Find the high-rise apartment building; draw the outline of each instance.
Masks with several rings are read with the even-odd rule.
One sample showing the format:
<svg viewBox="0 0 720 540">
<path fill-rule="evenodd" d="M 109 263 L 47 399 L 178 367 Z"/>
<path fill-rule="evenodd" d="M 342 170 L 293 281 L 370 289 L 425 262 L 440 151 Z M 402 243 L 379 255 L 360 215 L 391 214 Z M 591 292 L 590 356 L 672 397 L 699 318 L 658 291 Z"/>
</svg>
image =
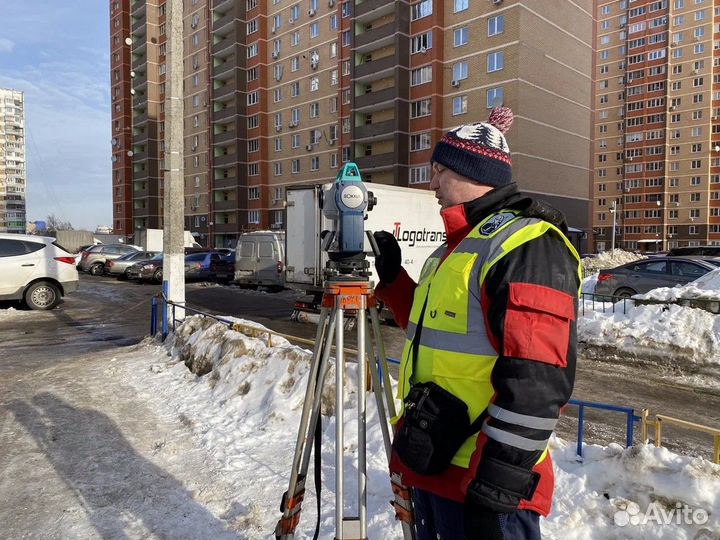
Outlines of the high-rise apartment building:
<svg viewBox="0 0 720 540">
<path fill-rule="evenodd" d="M 190 0 L 185 2 L 185 140 L 186 226 L 215 246 L 233 245 L 241 231 L 284 227 L 284 192 L 288 186 L 332 181 L 343 162 L 356 160 L 366 181 L 427 188 L 430 180 L 429 161 L 434 144 L 449 128 L 486 119 L 492 106 L 504 104 L 514 109 L 516 120 L 508 138 L 513 155 L 515 175 L 522 189 L 549 200 L 567 213 L 571 226 L 584 230 L 589 228 L 589 188 L 591 181 L 593 0 L 554 3 L 546 0 L 445 1 L 342 0 Z M 133 226 L 154 226 L 151 215 L 160 215 L 156 177 L 153 160 L 162 156 L 163 19 L 153 17 L 164 8 L 164 0 L 135 0 L 130 8 L 132 30 L 133 112 Z"/>
<path fill-rule="evenodd" d="M 596 250 L 610 249 L 611 245 L 633 250 L 652 251 L 687 245 L 720 244 L 720 79 L 720 60 L 717 33 L 720 20 L 720 3 L 712 0 L 599 0 L 597 5 L 596 102 L 593 197 L 593 224 Z"/>
<path fill-rule="evenodd" d="M 9 89 L 0 89 L 0 232 L 19 233 L 24 233 L 26 229 L 26 163 L 25 140 L 24 97 L 22 92 Z"/>
</svg>

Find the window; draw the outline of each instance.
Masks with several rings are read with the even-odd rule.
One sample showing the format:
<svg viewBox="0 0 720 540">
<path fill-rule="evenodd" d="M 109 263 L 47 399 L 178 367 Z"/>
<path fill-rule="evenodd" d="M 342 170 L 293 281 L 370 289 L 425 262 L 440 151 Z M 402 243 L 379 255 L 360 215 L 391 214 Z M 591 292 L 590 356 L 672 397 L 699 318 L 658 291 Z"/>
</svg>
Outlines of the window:
<svg viewBox="0 0 720 540">
<path fill-rule="evenodd" d="M 312 171 L 316 171 L 320 169 L 320 157 L 318 156 L 313 156 L 312 158 L 311 156 L 311 161 L 310 170 Z"/>
<path fill-rule="evenodd" d="M 258 127 L 259 125 L 259 115 L 255 114 L 247 117 L 247 125 L 248 129 L 253 129 Z M 194 146 L 197 146 L 197 141 L 195 141 Z"/>
<path fill-rule="evenodd" d="M 430 180 L 430 166 L 421 166 L 419 167 L 411 167 L 409 177 L 409 184 L 413 184 L 428 183 Z"/>
<path fill-rule="evenodd" d="M 336 14 L 332 14 L 330 17 L 329 22 L 331 32 L 332 31 L 337 31 L 339 27 L 338 18 Z"/>
<path fill-rule="evenodd" d="M 459 81 L 468 78 L 468 62 L 460 62 L 453 65 L 453 80 Z"/>
<path fill-rule="evenodd" d="M 274 147 L 276 152 L 278 152 L 282 151 L 282 137 L 276 137 L 274 141 Z"/>
<path fill-rule="evenodd" d="M 424 0 L 411 6 L 411 19 L 412 21 L 420 19 L 428 16 L 432 14 L 432 0 Z"/>
<path fill-rule="evenodd" d="M 502 33 L 504 30 L 504 18 L 503 14 L 498 16 L 492 17 L 488 19 L 488 37 L 493 36 Z"/>
<path fill-rule="evenodd" d="M 259 140 L 257 139 L 252 139 L 247 141 L 248 152 L 251 153 L 259 151 Z"/>
<path fill-rule="evenodd" d="M 256 200 L 260 198 L 260 188 L 256 186 L 254 187 L 249 187 L 248 190 L 248 199 L 251 200 Z"/>
<path fill-rule="evenodd" d="M 411 105 L 410 117 L 415 118 L 432 115 L 432 102 L 431 98 L 427 98 L 421 100 L 412 102 Z"/>
<path fill-rule="evenodd" d="M 294 4 L 290 9 L 290 20 L 293 21 L 299 19 L 300 15 L 300 5 L 298 4 Z"/>
<path fill-rule="evenodd" d="M 457 96 L 453 98 L 453 115 L 458 115 L 467 113 L 467 96 Z"/>
<path fill-rule="evenodd" d="M 257 32 L 258 30 L 258 19 L 256 18 L 247 23 L 247 34 L 251 34 Z M 193 17 L 193 21 L 194 23 L 194 19 Z"/>
<path fill-rule="evenodd" d="M 498 87 L 494 88 L 491 88 L 487 90 L 486 108 L 491 108 L 498 107 L 502 105 L 504 101 L 504 92 L 502 87 Z"/>
<path fill-rule="evenodd" d="M 319 116 L 320 114 L 320 106 L 318 102 L 315 102 L 310 104 L 310 118 L 315 118 Z"/>
<path fill-rule="evenodd" d="M 454 0 L 454 11 L 455 13 L 469 9 L 468 8 L 468 0 Z"/>
<path fill-rule="evenodd" d="M 298 174 L 300 171 L 300 160 L 298 159 L 293 159 L 291 162 L 291 170 L 292 174 Z"/>
<path fill-rule="evenodd" d="M 247 58 L 252 58 L 258 55 L 258 43 L 254 43 L 247 47 Z"/>
<path fill-rule="evenodd" d="M 487 72 L 492 72 L 497 71 L 503 69 L 504 65 L 504 55 L 503 51 L 497 51 L 499 52 L 489 53 L 487 57 Z"/>
<path fill-rule="evenodd" d="M 247 105 L 249 106 L 257 104 L 259 102 L 259 98 L 258 91 L 252 91 L 247 94 Z"/>
<path fill-rule="evenodd" d="M 275 103 L 276 103 L 282 100 L 282 88 L 275 88 L 273 91 L 273 99 Z"/>
<path fill-rule="evenodd" d="M 296 81 L 292 83 L 291 84 L 291 97 L 295 97 L 299 96 L 300 92 L 300 88 L 299 83 L 300 82 Z"/>
<path fill-rule="evenodd" d="M 310 79 L 310 91 L 313 92 L 319 90 L 319 77 L 315 76 Z"/>
<path fill-rule="evenodd" d="M 468 27 L 464 27 L 454 30 L 454 46 L 456 47 L 464 45 L 468 43 L 469 30 Z"/>
<path fill-rule="evenodd" d="M 294 150 L 295 149 L 300 147 L 300 135 L 298 134 L 292 134 L 291 139 L 291 146 Z"/>
<path fill-rule="evenodd" d="M 251 224 L 259 224 L 260 222 L 259 210 L 250 210 L 252 211 L 248 211 L 248 223 Z"/>
<path fill-rule="evenodd" d="M 342 9 L 341 13 L 343 18 L 347 17 L 351 15 L 351 5 L 349 1 L 344 1 L 346 2 L 343 2 L 341 7 Z M 433 8 L 431 4 L 430 9 Z"/>
<path fill-rule="evenodd" d="M 319 35 L 319 26 L 318 22 L 313 22 L 310 26 L 310 37 L 313 38 L 317 38 Z"/>
<path fill-rule="evenodd" d="M 432 47 L 432 32 L 428 31 L 411 39 L 411 54 L 419 53 L 423 53 Z"/>
<path fill-rule="evenodd" d="M 411 135 L 411 145 L 410 151 L 417 151 L 429 149 L 431 146 L 431 137 L 430 133 L 421 133 L 417 134 Z"/>
<path fill-rule="evenodd" d="M 411 71 L 411 86 L 414 86 L 430 82 L 432 81 L 432 66 L 423 66 L 425 67 L 418 68 Z"/>
</svg>

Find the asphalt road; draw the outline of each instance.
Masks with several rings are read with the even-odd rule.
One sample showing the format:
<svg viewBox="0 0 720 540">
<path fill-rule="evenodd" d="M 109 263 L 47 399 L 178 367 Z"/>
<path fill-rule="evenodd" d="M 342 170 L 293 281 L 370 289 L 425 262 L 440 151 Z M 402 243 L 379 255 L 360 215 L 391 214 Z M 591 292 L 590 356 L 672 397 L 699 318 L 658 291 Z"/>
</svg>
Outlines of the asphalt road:
<svg viewBox="0 0 720 540">
<path fill-rule="evenodd" d="M 80 350 L 87 353 L 138 342 L 149 333 L 150 298 L 161 291 L 159 286 L 120 281 L 110 278 L 81 275 L 81 291 L 68 297 L 58 309 L 41 313 L 34 312 L 0 322 L 0 339 L 3 345 L 0 355 L 0 377 L 7 380 L 9 373 L 31 376 L 33 370 L 69 360 Z M 574 398 L 631 407 L 638 413 L 645 406 L 652 411 L 720 428 L 720 386 L 709 382 L 717 381 L 720 372 L 710 371 L 694 378 L 681 367 L 658 363 L 653 360 L 590 351 L 579 358 Z M 293 302 L 302 295 L 290 290 L 275 294 L 199 283 L 187 285 L 186 298 L 188 305 L 214 313 L 253 320 L 279 332 L 314 340 L 316 325 L 291 322 L 289 318 Z M 591 443 L 623 442 L 625 438 L 625 416 L 614 413 L 587 411 L 586 415 L 585 440 Z M 664 442 L 672 450 L 711 457 L 712 437 L 666 426 Z M 388 356 L 399 357 L 404 337 L 400 329 L 383 324 L 382 331 Z M 558 435 L 571 440 L 577 440 L 576 407 L 568 406 L 558 427 Z M 354 346 L 355 331 L 347 331 L 346 346 Z M 640 441 L 637 427 L 635 441 Z"/>
</svg>

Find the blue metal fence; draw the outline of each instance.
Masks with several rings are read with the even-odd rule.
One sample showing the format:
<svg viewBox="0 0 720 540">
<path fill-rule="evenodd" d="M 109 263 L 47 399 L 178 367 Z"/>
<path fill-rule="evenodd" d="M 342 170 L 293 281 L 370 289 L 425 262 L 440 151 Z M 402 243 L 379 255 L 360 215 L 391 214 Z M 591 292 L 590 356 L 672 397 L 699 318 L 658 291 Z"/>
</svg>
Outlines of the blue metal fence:
<svg viewBox="0 0 720 540">
<path fill-rule="evenodd" d="M 578 428 L 577 455 L 582 458 L 583 454 L 584 423 L 585 417 L 585 408 L 590 408 L 608 411 L 624 413 L 627 417 L 626 424 L 626 448 L 633 445 L 634 429 L 634 422 L 641 422 L 641 417 L 636 415 L 632 408 L 587 401 L 571 399 L 568 404 L 578 406 Z"/>
</svg>

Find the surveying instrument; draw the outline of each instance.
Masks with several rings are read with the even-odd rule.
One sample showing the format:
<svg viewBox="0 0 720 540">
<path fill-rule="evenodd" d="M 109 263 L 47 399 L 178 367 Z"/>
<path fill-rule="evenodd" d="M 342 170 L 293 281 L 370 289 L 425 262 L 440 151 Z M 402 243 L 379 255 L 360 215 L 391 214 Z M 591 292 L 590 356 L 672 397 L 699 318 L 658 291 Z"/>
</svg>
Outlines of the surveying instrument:
<svg viewBox="0 0 720 540">
<path fill-rule="evenodd" d="M 366 236 L 376 256 L 378 249 L 372 233 L 363 229 L 366 215 L 376 203 L 375 197 L 364 186 L 356 163 L 347 163 L 339 172 L 331 189 L 323 193 L 320 204 L 323 214 L 333 223 L 333 230 L 323 232 L 321 236 L 322 248 L 328 255 L 324 276 L 324 287 L 320 315 L 288 489 L 283 496 L 280 508 L 282 515 L 275 529 L 276 540 L 293 540 L 299 520 L 313 445 L 315 449 L 314 468 L 318 518 L 314 539 L 318 539 L 320 519 L 320 481 L 321 400 L 322 390 L 328 370 L 332 344 L 335 337 L 335 404 L 336 426 L 335 451 L 335 540 L 367 540 L 366 405 L 366 374 L 369 368 L 373 392 L 375 396 L 385 449 L 389 462 L 391 449 L 391 441 L 388 418 L 395 416 L 395 408 L 372 282 L 364 249 Z M 344 462 L 344 379 L 345 371 L 344 338 L 346 317 L 355 318 L 357 337 L 357 492 L 357 514 L 349 517 L 345 515 Z M 409 493 L 397 477 L 392 477 L 396 515 L 403 515 L 403 535 L 405 540 L 415 539 L 411 522 L 412 511 Z M 367 361 L 366 352 L 372 360 Z"/>
</svg>

